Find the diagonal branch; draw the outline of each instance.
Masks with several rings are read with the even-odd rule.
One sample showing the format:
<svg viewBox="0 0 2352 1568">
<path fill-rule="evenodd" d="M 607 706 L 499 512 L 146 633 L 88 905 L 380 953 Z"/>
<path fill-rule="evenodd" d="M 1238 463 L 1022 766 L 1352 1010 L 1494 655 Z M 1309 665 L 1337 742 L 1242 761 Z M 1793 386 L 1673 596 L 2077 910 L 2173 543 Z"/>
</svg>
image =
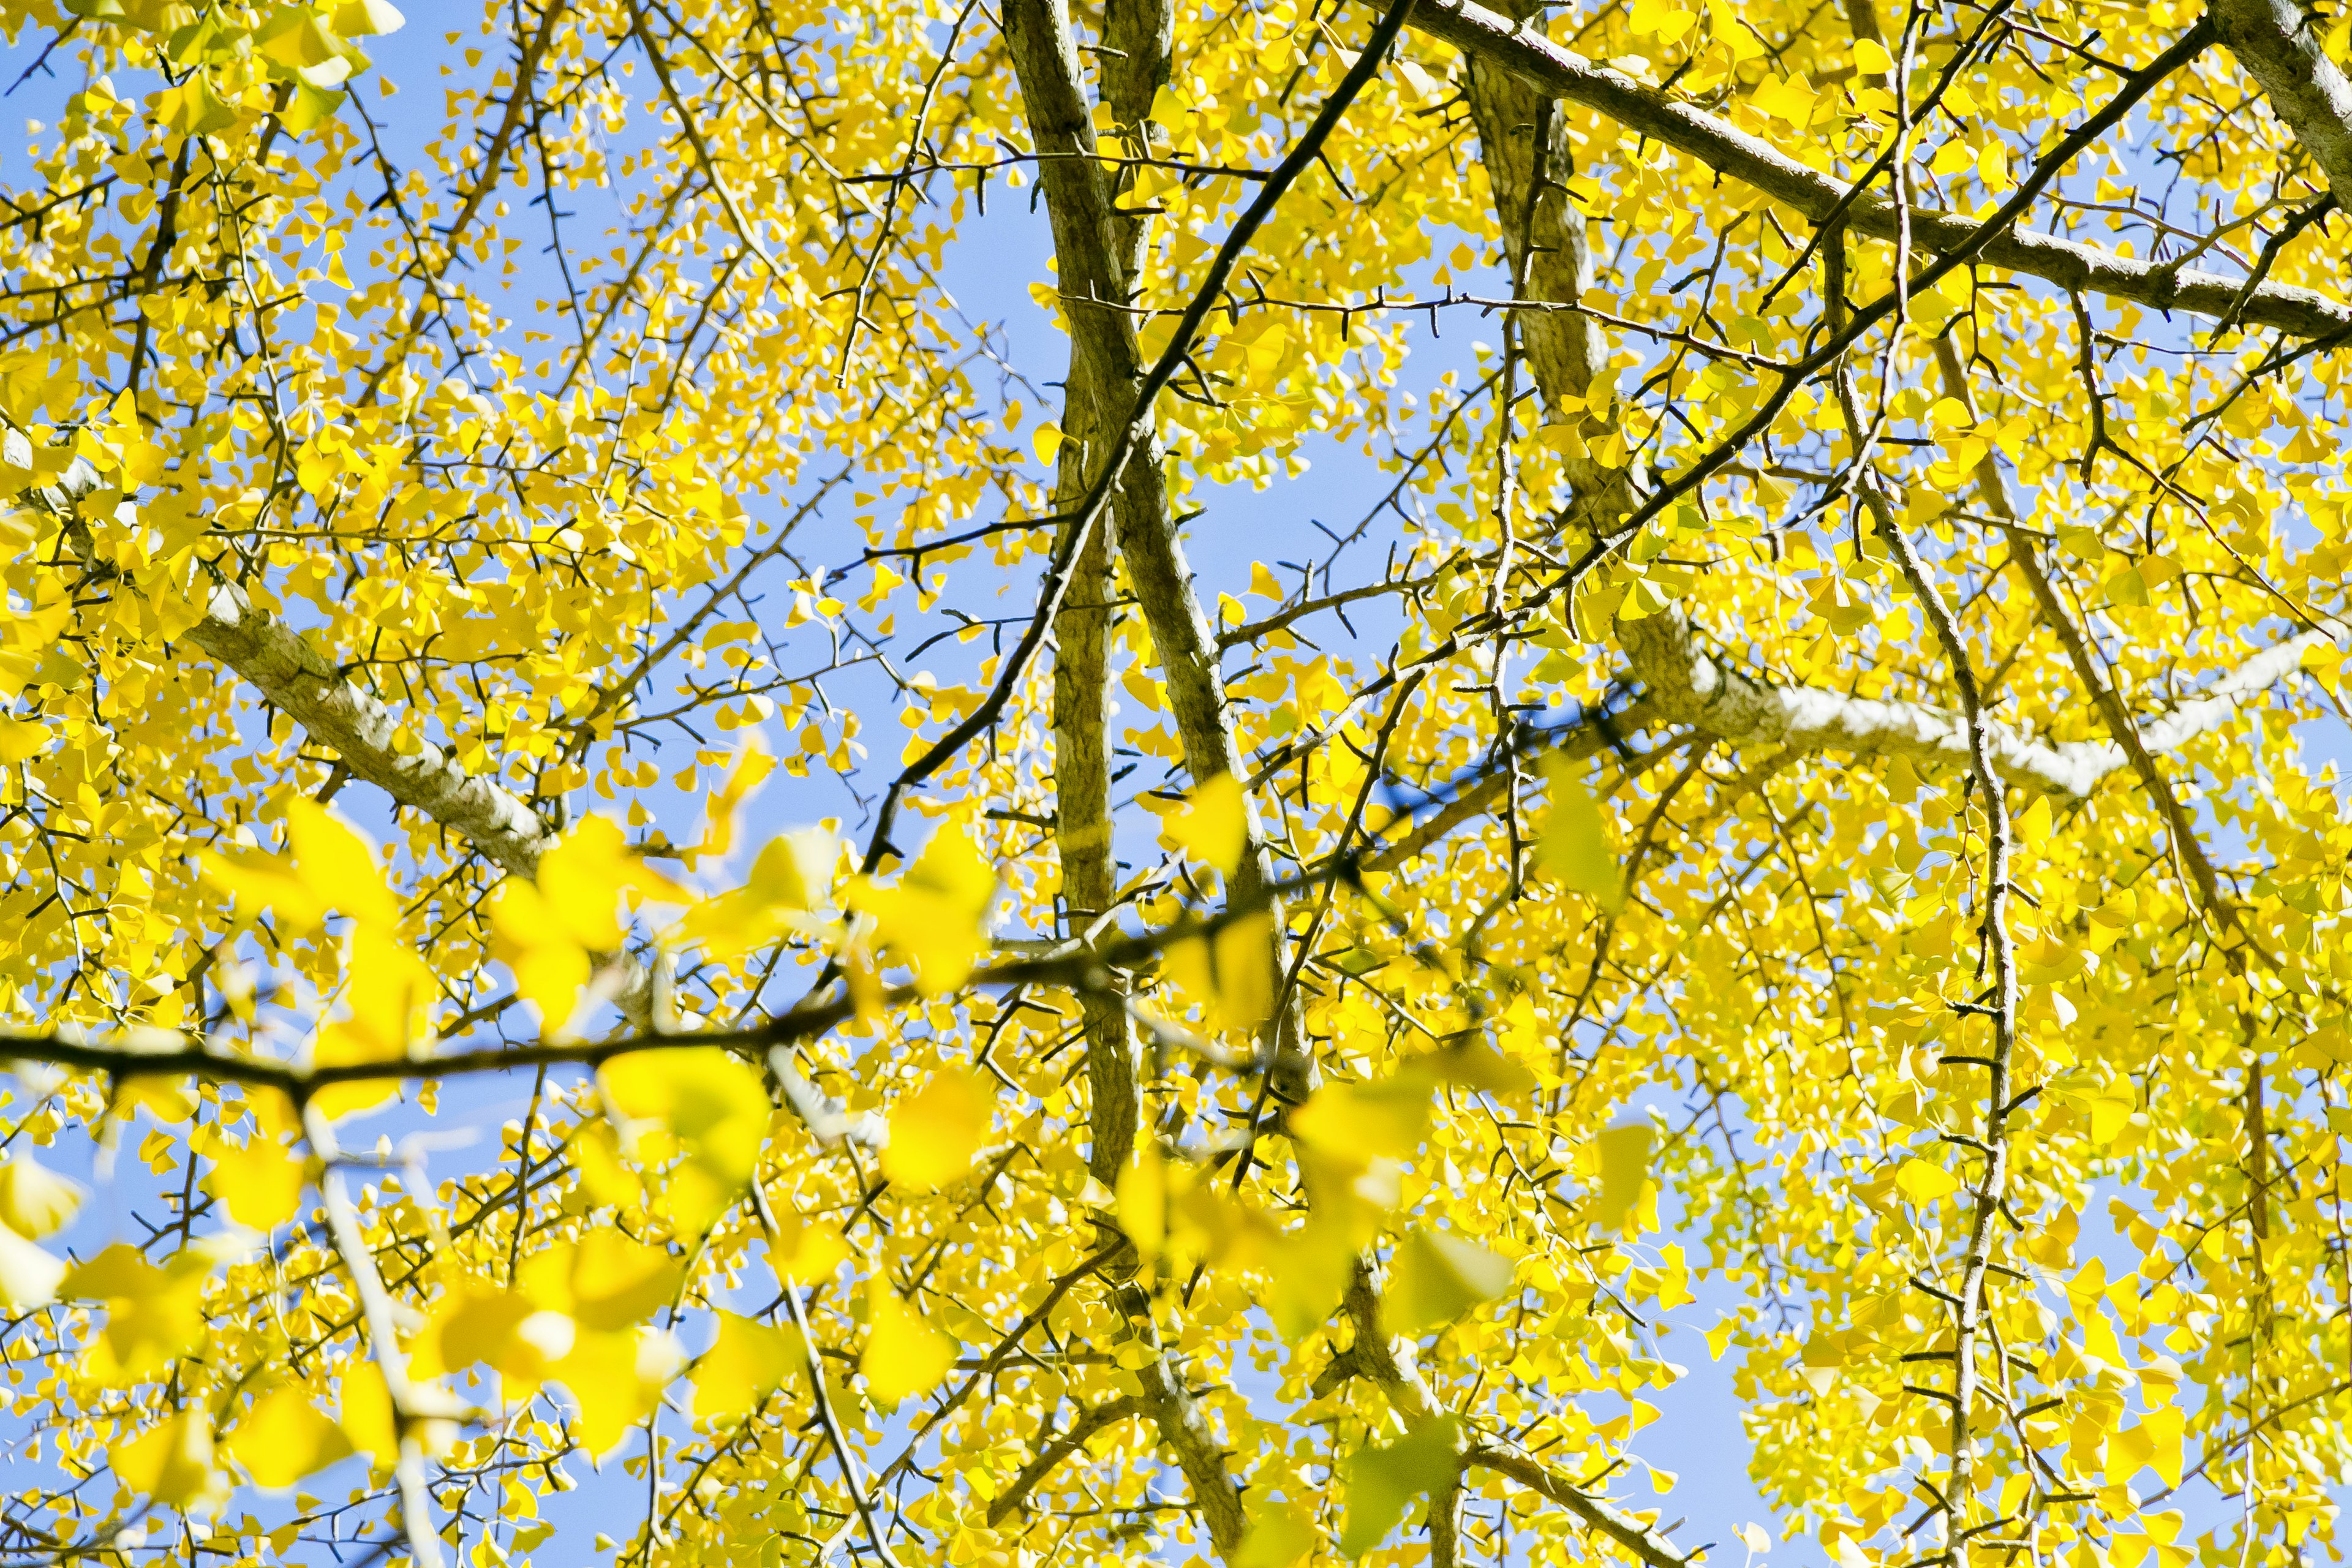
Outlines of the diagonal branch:
<svg viewBox="0 0 2352 1568">
<path fill-rule="evenodd" d="M 1809 166 L 1727 121 L 1570 51 L 1469 0 L 1425 0 L 1413 17 L 1416 28 L 1548 91 L 1662 142 L 1821 222 L 1843 206 L 1842 222 L 1860 234 L 1893 239 L 1902 220 L 1893 203 L 1874 194 L 1855 192 L 1837 177 Z M 2013 228 L 1982 240 L 1978 259 L 2078 292 L 2098 292 L 2165 310 L 2179 309 L 2218 319 L 2229 317 L 2243 284 L 2219 275 L 2123 258 L 2094 246 L 2047 234 Z M 2240 319 L 2305 339 L 2327 339 L 2352 332 L 2352 307 L 2310 289 L 2264 283 L 2251 292 Z M 1979 238 L 1980 222 L 1966 215 L 1911 207 L 1907 215 L 1912 244 L 1948 255 Z"/>
<path fill-rule="evenodd" d="M 2338 206 L 2352 212 L 2352 79 L 2326 54 L 2316 16 L 2294 0 L 2213 0 L 2210 9 L 2220 38 L 2263 89 L 2272 109 L 2322 172 Z"/>
<path fill-rule="evenodd" d="M 552 837 L 529 805 L 498 784 L 466 772 L 447 752 L 417 735 L 407 737 L 408 752 L 401 749 L 401 721 L 389 707 L 341 673 L 327 658 L 279 618 L 254 605 L 245 591 L 233 584 L 214 588 L 204 617 L 184 635 L 186 641 L 237 673 L 342 759 L 352 773 L 461 837 L 510 874 L 530 877 Z"/>
</svg>

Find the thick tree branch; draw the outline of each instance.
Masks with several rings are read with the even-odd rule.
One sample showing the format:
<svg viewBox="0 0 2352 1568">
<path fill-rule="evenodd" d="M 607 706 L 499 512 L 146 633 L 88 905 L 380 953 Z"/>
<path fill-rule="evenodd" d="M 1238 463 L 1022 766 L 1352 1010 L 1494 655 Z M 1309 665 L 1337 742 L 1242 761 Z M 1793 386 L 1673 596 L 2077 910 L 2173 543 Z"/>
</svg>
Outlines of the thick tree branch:
<svg viewBox="0 0 2352 1568">
<path fill-rule="evenodd" d="M 2221 40 L 2261 86 L 2272 109 L 2322 172 L 2339 208 L 2352 213 L 2352 79 L 2325 53 L 2317 17 L 2294 0 L 2212 0 L 2210 10 Z"/>
<path fill-rule="evenodd" d="M 986 1517 L 991 1528 L 997 1526 L 1022 1506 L 1028 1494 L 1066 1458 L 1097 1432 L 1140 1413 L 1142 1405 L 1139 1398 L 1130 1394 L 1086 1410 L 1067 1430 L 1052 1438 L 989 1505 Z"/>
<path fill-rule="evenodd" d="M 1857 233 L 1891 240 L 1900 223 L 1895 204 L 1873 193 L 1854 194 L 1837 177 L 1808 165 L 1721 119 L 1575 54 L 1469 0 L 1425 0 L 1413 17 L 1416 28 L 1560 98 L 1607 116 L 1633 132 L 1657 139 L 1820 222 L 1843 205 L 1843 222 Z M 2185 310 L 2217 319 L 2228 318 L 2242 289 L 2242 282 L 2214 274 L 2126 258 L 2090 245 L 2031 230 L 2011 229 L 1982 242 L 1978 259 L 2078 292 L 2096 292 L 2162 310 Z M 2352 333 L 2352 306 L 2309 289 L 2263 283 L 2246 299 L 2241 320 L 2308 340 Z M 1978 218 L 1914 206 L 1908 215 L 1913 245 L 1946 254 L 1966 247 L 1979 232 Z"/>
<path fill-rule="evenodd" d="M 213 589 L 204 618 L 184 634 L 184 640 L 233 670 L 340 756 L 352 774 L 383 790 L 396 804 L 419 811 L 471 843 L 476 849 L 513 875 L 530 877 L 552 840 L 541 821 L 522 800 L 492 781 L 468 773 L 446 752 L 419 735 L 408 737 L 414 749 L 404 752 L 399 744 L 400 721 L 390 708 L 338 671 L 330 660 L 279 618 L 255 606 L 241 587 L 224 584 Z"/>
</svg>

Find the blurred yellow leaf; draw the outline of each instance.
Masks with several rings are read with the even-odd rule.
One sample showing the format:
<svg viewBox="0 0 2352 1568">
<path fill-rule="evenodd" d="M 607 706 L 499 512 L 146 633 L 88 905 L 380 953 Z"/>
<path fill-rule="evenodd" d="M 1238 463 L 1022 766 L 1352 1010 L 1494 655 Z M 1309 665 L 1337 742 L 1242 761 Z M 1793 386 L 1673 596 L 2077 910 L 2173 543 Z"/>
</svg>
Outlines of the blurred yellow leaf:
<svg viewBox="0 0 2352 1568">
<path fill-rule="evenodd" d="M 558 1242 L 526 1258 L 519 1274 L 518 1286 L 535 1306 L 566 1312 L 589 1332 L 608 1332 L 633 1327 L 675 1299 L 685 1276 L 685 1265 L 665 1249 L 632 1239 L 616 1230 L 600 1227 L 588 1230 L 577 1242 Z"/>
<path fill-rule="evenodd" d="M 341 1370 L 336 1424 L 354 1451 L 367 1455 L 374 1467 L 389 1468 L 398 1456 L 398 1438 L 394 1407 L 383 1373 L 374 1361 L 361 1357 L 345 1363 Z"/>
<path fill-rule="evenodd" d="M 928 994 L 941 994 L 961 984 L 987 950 L 986 921 L 996 887 L 994 873 L 961 823 L 950 821 L 940 827 L 898 883 L 886 887 L 864 879 L 852 894 L 856 907 L 875 919 L 878 939 L 915 967 L 918 985 Z"/>
<path fill-rule="evenodd" d="M 1402 1520 L 1412 1498 L 1447 1483 L 1455 1473 L 1458 1430 L 1451 1417 L 1441 1417 L 1416 1428 L 1391 1445 L 1361 1448 L 1348 1468 L 1348 1508 L 1339 1550 L 1349 1558 L 1360 1557 L 1380 1545 Z"/>
<path fill-rule="evenodd" d="M 1250 1499 L 1248 1529 L 1234 1563 L 1234 1568 L 1293 1568 L 1309 1556 L 1319 1539 L 1311 1512 L 1295 1503 Z"/>
<path fill-rule="evenodd" d="M 212 1167 L 199 1181 L 203 1189 L 223 1205 L 236 1223 L 267 1233 L 288 1221 L 299 1212 L 306 1176 L 305 1161 L 292 1150 L 269 1136 L 257 1135 L 243 1148 L 224 1145 L 214 1152 Z"/>
<path fill-rule="evenodd" d="M 1601 1184 L 1593 1206 L 1595 1222 L 1604 1231 L 1613 1232 L 1622 1228 L 1640 1203 L 1649 1180 L 1650 1159 L 1654 1130 L 1647 1121 L 1606 1129 L 1597 1135 Z"/>
<path fill-rule="evenodd" d="M 719 788 L 708 797 L 701 841 L 684 858 L 689 870 L 696 868 L 702 857 L 723 858 L 730 852 L 737 833 L 740 808 L 772 772 L 777 763 L 763 735 L 757 729 L 747 732 L 742 745 Z"/>
<path fill-rule="evenodd" d="M 1502 1294 L 1509 1287 L 1513 1270 L 1508 1262 L 1475 1242 L 1445 1233 L 1415 1228 L 1399 1243 L 1386 1300 L 1390 1331 L 1409 1337 L 1456 1319 L 1472 1309 Z"/>
<path fill-rule="evenodd" d="M 24 1237 L 37 1239 L 51 1236 L 69 1223 L 81 1205 L 85 1190 L 74 1181 L 44 1168 L 26 1152 L 0 1163 L 0 1225 Z"/>
<path fill-rule="evenodd" d="M 1119 1227 L 1145 1261 L 1158 1256 L 1166 1235 L 1168 1184 L 1166 1166 L 1156 1142 L 1147 1139 L 1139 1146 L 1128 1165 L 1118 1174 L 1115 1190 L 1115 1206 Z"/>
<path fill-rule="evenodd" d="M 210 1262 L 200 1254 L 183 1252 L 165 1268 L 157 1268 L 128 1244 L 116 1243 L 67 1271 L 56 1288 L 61 1298 L 104 1300 L 108 1310 L 107 1327 L 87 1360 L 91 1374 L 106 1384 L 125 1384 L 160 1372 L 203 1342 L 206 1331 L 200 1300 Z"/>
<path fill-rule="evenodd" d="M 877 1279 L 868 1290 L 869 1321 L 867 1341 L 858 1365 L 877 1403 L 887 1408 L 908 1397 L 928 1393 L 945 1378 L 957 1354 L 956 1342 L 929 1327 L 885 1282 Z"/>
<path fill-rule="evenodd" d="M 1235 872 L 1248 846 L 1249 807 L 1242 783 L 1234 774 L 1219 773 L 1193 792 L 1185 808 L 1167 822 L 1165 834 L 1177 847 L 1230 878 Z"/>
<path fill-rule="evenodd" d="M 678 1359 L 674 1341 L 664 1330 L 627 1329 L 606 1332 L 581 1331 L 568 1354 L 550 1368 L 550 1379 L 562 1383 L 580 1410 L 579 1439 L 593 1459 L 602 1459 L 623 1443 L 651 1409 L 676 1372 Z"/>
<path fill-rule="evenodd" d="M 1274 930 L 1271 914 L 1262 910 L 1230 921 L 1211 934 L 1187 938 L 1171 944 L 1162 955 L 1162 973 L 1188 999 L 1201 1006 L 1212 1033 L 1253 1035 L 1273 1013 L 1277 980 L 1274 969 Z"/>
<path fill-rule="evenodd" d="M 562 935 L 590 951 L 609 952 L 620 947 L 625 931 L 618 912 L 623 900 L 631 892 L 659 902 L 686 906 L 694 903 L 695 896 L 648 865 L 628 848 L 621 826 L 608 816 L 593 814 L 582 819 L 541 859 L 534 879 L 547 911 L 553 916 Z"/>
<path fill-rule="evenodd" d="M 1537 867 L 1570 890 L 1590 896 L 1602 910 L 1614 913 L 1622 908 L 1624 889 L 1622 869 L 1601 810 L 1570 770 L 1572 765 L 1557 751 L 1546 753 L 1544 763 L 1552 802 L 1551 816 L 1539 838 L 1535 858 Z"/>
<path fill-rule="evenodd" d="M 678 1140 L 687 1158 L 670 1175 L 663 1195 L 670 1219 L 682 1231 L 699 1235 L 737 1199 L 751 1177 L 765 1141 L 772 1106 L 759 1071 L 719 1047 L 696 1047 L 675 1050 L 634 1052 L 612 1059 L 598 1073 L 608 1099 L 625 1117 L 661 1123 Z"/>
<path fill-rule="evenodd" d="M 68 1266 L 7 1226 L 0 1226 L 0 1299 L 13 1312 L 29 1312 L 56 1300 L 57 1289 Z"/>
<path fill-rule="evenodd" d="M 398 924 L 399 904 L 387 884 L 373 841 L 343 817 L 305 796 L 296 796 L 288 804 L 287 825 L 292 858 L 298 876 L 320 901 L 359 921 L 389 929 Z"/>
<path fill-rule="evenodd" d="M 111 1465 L 117 1479 L 135 1492 L 144 1494 L 162 1506 L 178 1510 L 217 1494 L 222 1489 L 213 1468 L 213 1440 L 209 1424 L 201 1408 L 184 1410 L 112 1451 Z"/>
<path fill-rule="evenodd" d="M 797 1332 L 775 1328 L 724 1310 L 717 1312 L 718 1329 L 712 1347 L 697 1361 L 691 1372 L 694 1419 L 705 1422 L 739 1420 L 757 1408 L 801 1361 L 801 1344 Z"/>
<path fill-rule="evenodd" d="M 939 1187 L 961 1177 L 987 1138 L 995 1102 L 990 1081 L 979 1072 L 950 1068 L 937 1075 L 918 1090 L 901 1099 L 889 1113 L 890 1139 L 881 1156 L 883 1173 L 895 1184 L 923 1190 Z"/>
<path fill-rule="evenodd" d="M 509 877 L 493 894 L 488 904 L 492 954 L 513 972 L 519 994 L 538 1015 L 541 1033 L 552 1038 L 568 1035 L 582 991 L 593 971 L 587 951 L 572 936 L 539 889 L 529 881 Z"/>
<path fill-rule="evenodd" d="M 1333 1157 L 1355 1163 L 1379 1158 L 1408 1159 L 1415 1152 L 1430 1128 L 1431 1090 L 1427 1080 L 1414 1073 L 1363 1083 L 1328 1083 L 1290 1113 L 1287 1126 L 1294 1136 Z"/>
<path fill-rule="evenodd" d="M 340 1427 L 314 1405 L 304 1388 L 289 1385 L 263 1395 L 231 1434 L 224 1446 L 226 1456 L 245 1469 L 256 1484 L 268 1489 L 286 1489 L 355 1451 Z"/>
</svg>

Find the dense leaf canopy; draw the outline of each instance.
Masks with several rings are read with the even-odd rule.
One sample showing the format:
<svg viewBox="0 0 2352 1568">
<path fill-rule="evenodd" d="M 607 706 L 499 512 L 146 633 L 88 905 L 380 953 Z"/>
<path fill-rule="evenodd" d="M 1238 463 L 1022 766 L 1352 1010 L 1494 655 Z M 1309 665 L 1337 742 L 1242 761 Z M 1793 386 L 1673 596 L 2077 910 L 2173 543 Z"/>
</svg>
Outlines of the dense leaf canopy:
<svg viewBox="0 0 2352 1568">
<path fill-rule="evenodd" d="M 1702 1293 L 1776 1527 L 1839 1566 L 2295 1563 L 2334 1544 L 2352 1402 L 2352 1274 L 2336 1139 L 2352 1135 L 2341 792 L 2352 121 L 2345 0 L 1591 0 L 1360 4 L 526 0 L 404 21 L 387 0 L 8 0 L 9 73 L 32 121 L 0 188 L 0 1283 L 10 1393 L 0 1563 L 922 1563 L 1691 1561 L 1771 1544 L 1678 1529 L 1645 1398 L 1675 1380 L 1659 1316 Z M 1314 557 L 1257 561 L 1236 515 L 1318 511 Z M 436 1121 L 505 1124 L 469 1151 Z"/>
</svg>

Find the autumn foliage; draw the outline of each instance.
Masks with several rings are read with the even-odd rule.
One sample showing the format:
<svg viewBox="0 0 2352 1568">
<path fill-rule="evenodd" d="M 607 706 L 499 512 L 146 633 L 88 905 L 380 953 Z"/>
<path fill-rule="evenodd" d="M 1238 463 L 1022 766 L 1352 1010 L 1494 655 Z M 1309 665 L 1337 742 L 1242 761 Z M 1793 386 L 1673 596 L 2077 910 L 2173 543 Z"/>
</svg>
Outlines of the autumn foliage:
<svg viewBox="0 0 2352 1568">
<path fill-rule="evenodd" d="M 2352 1442 L 2352 1280 L 2337 1136 L 2352 1137 L 2342 779 L 2352 115 L 2345 0 L 1249 4 L 533 0 L 405 19 L 387 0 L 8 0 L 24 144 L 0 164 L 0 1293 L 8 1393 L 0 1563 L 919 1563 L 1570 1562 L 2218 1567 L 2332 1558 Z M 1703 1354 L 1738 1395 L 1766 1521 L 1682 1518 L 1649 1402 Z M 1315 514 L 1312 559 L 1277 559 L 1234 519 Z"/>
</svg>

